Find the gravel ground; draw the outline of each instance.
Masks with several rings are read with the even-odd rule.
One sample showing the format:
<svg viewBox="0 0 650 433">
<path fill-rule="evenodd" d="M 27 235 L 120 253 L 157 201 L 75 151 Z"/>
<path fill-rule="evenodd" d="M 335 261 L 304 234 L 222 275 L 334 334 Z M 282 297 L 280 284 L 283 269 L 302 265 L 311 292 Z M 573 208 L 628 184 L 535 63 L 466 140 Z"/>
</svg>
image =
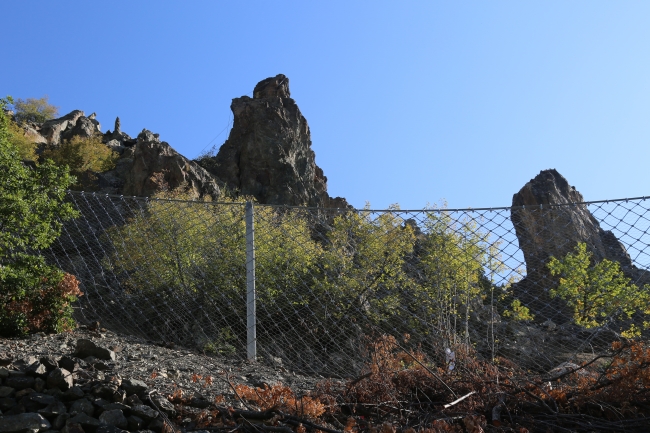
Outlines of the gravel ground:
<svg viewBox="0 0 650 433">
<path fill-rule="evenodd" d="M 10 369 L 21 369 L 38 359 L 48 356 L 58 359 L 65 355 L 74 355 L 78 339 L 89 339 L 99 347 L 115 351 L 115 361 L 98 360 L 91 357 L 85 359 L 93 376 L 101 380 L 105 376 L 116 374 L 125 379 L 136 379 L 144 381 L 151 389 L 162 395 L 169 395 L 180 388 L 185 396 L 199 396 L 211 402 L 215 396 L 222 396 L 226 399 L 223 404 L 229 404 L 235 407 L 243 407 L 235 397 L 231 385 L 242 384 L 253 386 L 273 385 L 279 383 L 291 387 L 298 396 L 313 390 L 317 383 L 323 381 L 323 377 L 309 377 L 287 370 L 281 366 L 270 367 L 257 362 L 244 361 L 218 356 L 208 356 L 185 348 L 165 347 L 133 336 L 119 335 L 101 328 L 94 329 L 81 325 L 78 329 L 68 333 L 47 335 L 42 333 L 19 339 L 0 339 L 0 364 Z"/>
</svg>

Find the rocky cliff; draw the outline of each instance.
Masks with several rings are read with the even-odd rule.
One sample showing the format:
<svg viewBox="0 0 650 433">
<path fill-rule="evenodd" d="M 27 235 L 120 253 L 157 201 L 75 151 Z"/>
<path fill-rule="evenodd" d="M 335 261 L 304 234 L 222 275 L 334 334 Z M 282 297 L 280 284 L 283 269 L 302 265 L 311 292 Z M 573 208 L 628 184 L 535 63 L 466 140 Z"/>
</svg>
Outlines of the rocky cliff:
<svg viewBox="0 0 650 433">
<path fill-rule="evenodd" d="M 167 143 L 160 140 L 158 135 L 144 129 L 138 136 L 136 140 L 131 140 L 130 137 L 117 129 L 106 134 L 107 145 L 120 154 L 120 158 L 117 162 L 116 168 L 108 172 L 99 174 L 99 187 L 101 191 L 126 195 L 145 197 L 153 195 L 162 190 L 175 190 L 180 188 L 194 197 L 210 196 L 216 199 L 221 193 L 217 179 L 196 163 L 184 157 L 177 152 Z"/>
<path fill-rule="evenodd" d="M 231 107 L 234 117 L 233 127 L 227 140 L 214 157 L 203 158 L 199 163 L 222 181 L 229 190 L 248 196 L 254 196 L 260 203 L 271 204 L 302 205 L 325 207 L 347 207 L 347 202 L 341 198 L 330 198 L 327 192 L 327 180 L 321 168 L 316 165 L 314 152 L 311 147 L 311 138 L 308 124 L 294 100 L 290 96 L 289 79 L 281 74 L 261 81 L 254 87 L 253 98 L 246 96 L 233 99 Z"/>
<path fill-rule="evenodd" d="M 22 125 L 25 131 L 25 135 L 31 137 L 37 144 L 53 147 L 57 147 L 65 140 L 69 140 L 75 136 L 86 137 L 101 133 L 101 127 L 99 123 L 96 119 L 94 113 L 86 117 L 83 111 L 77 110 L 73 111 L 62 117 L 44 122 L 43 124 L 29 123 Z"/>
<path fill-rule="evenodd" d="M 221 194 L 224 185 L 231 195 L 254 196 L 261 204 L 303 205 L 338 208 L 349 207 L 345 199 L 330 197 L 327 192 L 327 179 L 321 168 L 316 165 L 314 152 L 311 148 L 310 131 L 306 120 L 290 95 L 288 78 L 282 75 L 262 80 L 255 86 L 252 98 L 245 96 L 233 100 L 231 108 L 235 117 L 230 136 L 215 156 L 192 161 L 179 154 L 167 143 L 159 139 L 159 135 L 145 129 L 134 139 L 121 130 L 120 119 L 116 118 L 114 130 L 102 134 L 95 114 L 86 117 L 83 111 L 75 110 L 65 116 L 39 124 L 22 124 L 25 133 L 43 148 L 56 147 L 75 136 L 88 137 L 101 134 L 103 143 L 120 155 L 114 170 L 98 174 L 94 190 L 106 193 L 139 196 L 150 196 L 161 190 L 180 188 L 197 197 L 209 195 L 215 198 Z"/>
<path fill-rule="evenodd" d="M 572 317 L 566 307 L 559 299 L 550 299 L 549 289 L 557 285 L 557 278 L 551 276 L 547 264 L 551 256 L 558 258 L 563 257 L 579 243 L 585 243 L 592 254 L 594 262 L 599 262 L 604 259 L 619 262 L 622 270 L 636 284 L 643 284 L 650 280 L 648 275 L 634 266 L 625 248 L 611 231 L 603 230 L 598 222 L 584 204 L 574 204 L 584 202 L 583 196 L 555 169 L 542 171 L 513 196 L 511 218 L 526 264 L 527 277 L 514 286 L 515 295 L 534 312 L 538 319 L 547 319 L 563 322 Z"/>
<path fill-rule="evenodd" d="M 99 192 L 137 196 L 150 196 L 162 190 L 183 189 L 195 197 L 209 195 L 216 199 L 220 194 L 219 181 L 196 163 L 182 156 L 167 143 L 159 140 L 159 135 L 144 129 L 135 140 L 121 130 L 119 117 L 115 123 L 115 130 L 102 134 L 95 113 L 86 117 L 83 111 L 75 110 L 66 115 L 40 124 L 30 123 L 21 125 L 26 135 L 39 145 L 40 149 L 55 148 L 74 137 L 88 137 L 101 135 L 103 143 L 119 155 L 115 169 L 96 174 L 97 183 L 91 189 Z"/>
</svg>

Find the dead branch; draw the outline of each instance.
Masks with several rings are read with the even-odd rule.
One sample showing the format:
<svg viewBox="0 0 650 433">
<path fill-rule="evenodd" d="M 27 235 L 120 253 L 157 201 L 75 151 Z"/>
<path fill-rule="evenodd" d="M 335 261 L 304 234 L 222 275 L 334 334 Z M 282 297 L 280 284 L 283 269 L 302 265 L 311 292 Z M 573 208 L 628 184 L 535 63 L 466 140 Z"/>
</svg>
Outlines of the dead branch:
<svg viewBox="0 0 650 433">
<path fill-rule="evenodd" d="M 476 391 L 473 391 L 465 395 L 450 403 L 444 405 L 444 409 L 446 409 L 462 401 L 472 395 L 476 393 Z"/>
</svg>

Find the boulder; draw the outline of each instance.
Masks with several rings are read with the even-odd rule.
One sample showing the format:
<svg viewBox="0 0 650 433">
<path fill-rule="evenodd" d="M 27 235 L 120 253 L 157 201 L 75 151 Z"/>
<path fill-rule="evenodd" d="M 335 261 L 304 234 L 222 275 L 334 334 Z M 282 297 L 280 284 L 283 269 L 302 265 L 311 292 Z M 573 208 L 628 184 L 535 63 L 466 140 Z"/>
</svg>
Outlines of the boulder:
<svg viewBox="0 0 650 433">
<path fill-rule="evenodd" d="M 115 409 L 113 410 L 107 410 L 103 412 L 99 417 L 99 421 L 103 424 L 107 425 L 111 425 L 122 429 L 127 428 L 128 422 L 122 411 L 123 410 Z"/>
<path fill-rule="evenodd" d="M 59 415 L 66 414 L 67 412 L 66 406 L 60 401 L 54 401 L 46 406 L 46 407 L 37 411 L 46 418 L 53 418 Z"/>
<path fill-rule="evenodd" d="M 40 125 L 38 124 L 25 124 L 21 126 L 25 129 L 25 134 L 29 136 L 39 144 L 45 144 L 51 147 L 57 147 L 64 141 L 70 140 L 74 137 L 90 137 L 96 135 L 101 134 L 101 127 L 99 123 L 96 119 L 95 112 L 88 117 L 84 117 L 84 112 L 79 110 L 74 110 L 60 118 L 49 120 Z"/>
<path fill-rule="evenodd" d="M 281 74 L 261 81 L 254 87 L 253 98 L 246 96 L 233 99 L 231 107 L 234 117 L 233 127 L 227 140 L 221 147 L 216 156 L 201 158 L 200 164 L 224 182 L 229 191 L 243 195 L 255 197 L 260 203 L 267 204 L 302 205 L 330 207 L 332 200 L 327 193 L 327 179 L 315 162 L 315 155 L 311 147 L 311 139 L 309 126 L 294 100 L 290 97 L 289 79 Z M 347 207 L 345 200 L 337 197 L 333 202 L 336 207 Z"/>
<path fill-rule="evenodd" d="M 21 375 L 17 375 L 15 376 L 11 376 L 4 381 L 4 384 L 8 387 L 13 388 L 17 390 L 29 389 L 29 388 L 33 387 L 35 381 L 34 377 Z"/>
<path fill-rule="evenodd" d="M 158 412 L 150 407 L 143 404 L 139 404 L 141 405 L 136 405 L 131 408 L 131 413 L 141 419 L 145 421 L 150 421 L 154 419 L 158 416 Z"/>
<path fill-rule="evenodd" d="M 86 358 L 92 356 L 103 360 L 116 361 L 116 354 L 112 350 L 102 347 L 98 346 L 92 341 L 88 339 L 79 339 L 77 342 L 76 350 L 74 355 L 80 358 Z"/>
<path fill-rule="evenodd" d="M 97 430 L 101 423 L 98 419 L 89 416 L 84 413 L 79 413 L 73 417 L 68 420 L 66 424 L 68 425 L 73 424 L 79 424 L 84 432 L 93 432 Z"/>
<path fill-rule="evenodd" d="M 0 433 L 21 433 L 45 431 L 51 427 L 50 423 L 41 415 L 36 413 L 24 413 L 16 415 L 0 417 Z"/>
<path fill-rule="evenodd" d="M 511 218 L 526 264 L 526 277 L 513 286 L 515 296 L 534 313 L 538 321 L 550 320 L 557 323 L 564 323 L 572 317 L 571 310 L 558 298 L 550 299 L 549 290 L 557 285 L 557 278 L 552 276 L 546 265 L 551 256 L 560 258 L 571 252 L 578 243 L 585 243 L 596 263 L 606 259 L 619 262 L 624 273 L 636 284 L 642 284 L 648 281 L 648 275 L 634 266 L 625 248 L 611 231 L 603 230 L 586 206 L 582 195 L 559 173 L 554 169 L 542 171 L 513 196 Z"/>
<path fill-rule="evenodd" d="M 139 380 L 127 380 L 122 381 L 122 388 L 124 389 L 128 396 L 135 394 L 138 394 L 143 392 L 147 389 L 147 385 L 143 382 Z"/>
<path fill-rule="evenodd" d="M 36 145 L 42 145 L 47 144 L 47 140 L 40 132 L 37 125 L 30 123 L 26 123 L 21 125 L 21 126 L 24 131 L 24 135 L 33 141 Z"/>
<path fill-rule="evenodd" d="M 98 121 L 94 119 L 90 119 L 81 115 L 77 120 L 73 126 L 68 128 L 62 135 L 62 140 L 69 140 L 74 137 L 78 137 L 87 138 L 101 133 Z"/>
<path fill-rule="evenodd" d="M 108 147 L 112 150 L 120 155 L 123 154 L 126 147 L 122 145 L 122 142 L 116 139 L 112 139 L 105 143 L 107 147 Z"/>
<path fill-rule="evenodd" d="M 65 131 L 69 128 L 72 129 L 76 124 L 78 119 L 84 116 L 84 112 L 79 110 L 73 110 L 73 111 L 62 117 L 44 122 L 41 127 L 40 133 L 47 141 L 48 145 L 53 146 L 57 146 L 61 144 L 62 136 Z"/>
<path fill-rule="evenodd" d="M 47 378 L 47 387 L 51 389 L 52 388 L 57 388 L 63 391 L 67 390 L 73 386 L 73 379 L 72 375 L 68 370 L 61 368 L 56 368 L 50 373 Z"/>
<path fill-rule="evenodd" d="M 70 407 L 69 413 L 74 416 L 80 413 L 84 413 L 87 415 L 92 417 L 94 414 L 94 406 L 89 400 L 85 398 L 81 398 L 73 402 Z"/>
</svg>

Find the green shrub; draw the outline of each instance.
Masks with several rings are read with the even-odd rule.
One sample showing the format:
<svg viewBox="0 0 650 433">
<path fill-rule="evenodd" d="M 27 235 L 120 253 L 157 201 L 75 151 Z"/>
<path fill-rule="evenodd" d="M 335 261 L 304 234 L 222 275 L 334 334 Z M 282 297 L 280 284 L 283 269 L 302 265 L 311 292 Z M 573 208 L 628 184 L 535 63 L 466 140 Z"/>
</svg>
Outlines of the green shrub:
<svg viewBox="0 0 650 433">
<path fill-rule="evenodd" d="M 514 299 L 510 305 L 510 309 L 506 309 L 503 313 L 504 316 L 511 319 L 515 321 L 530 321 L 534 319 L 534 315 L 531 314 L 529 309 L 521 303 L 520 299 Z"/>
<path fill-rule="evenodd" d="M 48 120 L 54 119 L 58 114 L 58 107 L 49 104 L 47 94 L 44 97 L 37 99 L 36 98 L 18 99 L 12 104 L 15 112 L 15 117 L 17 122 L 27 122 L 42 123 Z"/>
<path fill-rule="evenodd" d="M 49 159 L 53 161 L 57 166 L 62 167 L 67 166 L 71 174 L 77 177 L 78 182 L 73 186 L 76 188 L 91 186 L 96 178 L 94 173 L 107 171 L 114 168 L 119 155 L 104 144 L 103 144 L 100 136 L 84 137 L 77 136 L 65 142 L 58 147 L 44 151 L 41 157 L 42 160 Z"/>
<path fill-rule="evenodd" d="M 612 321 L 630 319 L 637 312 L 650 314 L 650 287 L 646 285 L 642 289 L 630 283 L 630 279 L 626 277 L 620 269 L 619 263 L 604 259 L 598 263 L 594 263 L 585 243 L 578 243 L 573 252 L 569 252 L 563 259 L 552 257 L 547 265 L 552 275 L 560 277 L 558 286 L 550 290 L 551 296 L 563 299 L 574 311 L 574 320 L 576 324 L 589 328 L 600 326 Z M 623 331 L 628 335 L 637 334 L 639 329 L 635 325 Z"/>
<path fill-rule="evenodd" d="M 7 337 L 18 336 L 39 331 L 50 332 L 61 332 L 73 329 L 75 323 L 72 317 L 72 304 L 82 293 L 79 289 L 79 283 L 73 275 L 64 273 L 53 267 L 45 265 L 40 261 L 36 260 L 26 266 L 15 265 L 7 267 L 0 272 L 0 276 L 3 288 L 12 288 L 2 296 L 3 306 L 0 310 L 0 335 Z"/>
<path fill-rule="evenodd" d="M 246 314 L 246 256 L 244 203 L 240 200 L 221 205 L 206 203 L 152 200 L 145 213 L 134 215 L 126 225 L 109 229 L 107 235 L 114 247 L 114 254 L 104 262 L 114 273 L 125 276 L 121 282 L 143 311 L 152 309 L 153 316 L 163 312 L 181 320 L 180 313 L 169 314 L 169 306 L 175 306 L 180 295 L 189 309 L 202 307 L 208 312 L 210 306 L 220 306 L 219 315 L 208 317 L 197 315 L 195 321 L 218 322 L 218 332 L 223 334 L 223 329 L 231 327 L 235 333 L 229 341 L 245 335 L 245 328 L 240 321 Z M 294 220 L 270 208 L 255 208 L 256 216 L 257 293 L 261 305 L 265 306 L 259 322 L 260 328 L 285 318 L 285 313 L 304 304 L 294 293 L 287 294 L 286 287 L 296 288 L 309 279 L 310 271 L 319 252 L 319 246 L 312 240 L 305 220 Z M 161 198 L 188 199 L 187 195 L 179 192 L 167 192 L 157 195 Z"/>
<path fill-rule="evenodd" d="M 7 336 L 18 335 L 35 331 L 59 331 L 70 327 L 72 322 L 70 304 L 80 292 L 73 276 L 68 276 L 56 268 L 47 264 L 38 251 L 49 247 L 60 234 L 62 222 L 78 215 L 71 205 L 64 202 L 65 189 L 75 180 L 66 170 L 56 166 L 49 160 L 33 168 L 24 165 L 16 147 L 12 144 L 9 121 L 2 110 L 11 100 L 0 100 L 0 225 L 2 229 L 0 233 L 0 334 Z"/>
<path fill-rule="evenodd" d="M 327 234 L 327 243 L 320 258 L 319 275 L 314 288 L 313 308 L 322 311 L 322 315 L 329 314 L 336 318 L 354 317 L 363 311 L 371 321 L 377 323 L 396 316 L 399 307 L 403 301 L 402 293 L 413 285 L 406 271 L 405 262 L 406 256 L 413 252 L 415 237 L 412 228 L 404 223 L 398 213 L 385 213 L 375 218 L 372 213 L 366 209 L 362 211 L 343 214 L 334 219 L 331 230 Z M 331 312 L 324 311 L 319 304 L 319 297 L 329 298 L 334 306 Z M 395 204 L 392 209 L 399 210 Z"/>
</svg>

